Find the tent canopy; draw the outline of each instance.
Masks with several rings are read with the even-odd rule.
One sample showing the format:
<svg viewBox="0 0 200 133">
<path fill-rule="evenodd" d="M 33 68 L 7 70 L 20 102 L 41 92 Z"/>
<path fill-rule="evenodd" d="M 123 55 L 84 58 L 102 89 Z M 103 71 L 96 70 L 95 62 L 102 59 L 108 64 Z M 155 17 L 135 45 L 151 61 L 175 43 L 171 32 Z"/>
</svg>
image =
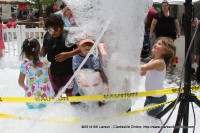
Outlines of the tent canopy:
<svg viewBox="0 0 200 133">
<path fill-rule="evenodd" d="M 166 0 L 170 3 L 169 4 L 179 5 L 183 5 L 184 4 L 186 0 Z M 162 3 L 164 1 L 162 0 L 153 0 L 154 3 Z M 194 2 L 198 2 L 199 1 L 200 3 L 200 0 L 192 0 L 193 4 Z"/>
<path fill-rule="evenodd" d="M 29 3 L 25 0 L 0 0 L 0 4 L 16 4 L 25 3 Z"/>
</svg>

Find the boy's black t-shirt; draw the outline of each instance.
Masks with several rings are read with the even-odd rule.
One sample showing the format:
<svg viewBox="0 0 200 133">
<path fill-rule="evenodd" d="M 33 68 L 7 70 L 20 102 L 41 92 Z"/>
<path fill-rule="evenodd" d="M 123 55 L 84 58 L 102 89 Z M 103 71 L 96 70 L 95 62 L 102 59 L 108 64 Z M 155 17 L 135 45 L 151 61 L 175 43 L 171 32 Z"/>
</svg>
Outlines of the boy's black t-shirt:
<svg viewBox="0 0 200 133">
<path fill-rule="evenodd" d="M 47 53 L 47 58 L 50 63 L 51 61 L 50 71 L 51 69 L 51 74 L 57 76 L 68 76 L 73 75 L 72 64 L 72 57 L 65 60 L 61 62 L 57 62 L 55 59 L 55 56 L 60 53 L 64 52 L 68 52 L 73 51 L 76 47 L 76 45 L 75 44 L 70 47 L 67 47 L 65 43 L 65 40 L 68 34 L 68 31 L 64 30 L 62 35 L 56 38 L 53 38 L 52 35 L 47 32 L 44 37 L 44 41 L 43 45 Z"/>
<path fill-rule="evenodd" d="M 154 17 L 155 20 L 156 18 L 157 22 L 155 29 L 156 38 L 163 36 L 164 37 L 169 37 L 173 39 L 176 39 L 176 34 L 175 21 L 176 17 L 171 13 L 170 14 L 168 17 L 165 16 L 162 11 L 160 12 L 158 12 Z"/>
</svg>

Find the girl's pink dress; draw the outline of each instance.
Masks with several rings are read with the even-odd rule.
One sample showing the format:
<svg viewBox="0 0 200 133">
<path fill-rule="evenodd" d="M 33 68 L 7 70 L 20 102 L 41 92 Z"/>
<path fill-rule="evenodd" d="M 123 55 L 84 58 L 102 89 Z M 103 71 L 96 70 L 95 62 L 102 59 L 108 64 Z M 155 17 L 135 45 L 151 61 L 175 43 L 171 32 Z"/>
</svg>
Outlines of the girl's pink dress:
<svg viewBox="0 0 200 133">
<path fill-rule="evenodd" d="M 5 48 L 5 46 L 3 41 L 2 32 L 2 24 L 0 22 L 0 50 L 6 49 Z"/>
</svg>

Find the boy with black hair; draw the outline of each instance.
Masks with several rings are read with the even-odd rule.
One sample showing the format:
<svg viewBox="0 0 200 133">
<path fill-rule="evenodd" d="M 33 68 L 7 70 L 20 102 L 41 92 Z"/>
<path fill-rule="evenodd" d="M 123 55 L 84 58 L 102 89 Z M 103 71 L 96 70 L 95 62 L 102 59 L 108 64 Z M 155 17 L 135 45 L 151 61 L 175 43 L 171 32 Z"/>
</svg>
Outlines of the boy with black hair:
<svg viewBox="0 0 200 133">
<path fill-rule="evenodd" d="M 42 57 L 47 55 L 48 62 L 49 60 L 51 63 L 50 69 L 51 73 L 50 77 L 53 88 L 56 94 L 58 93 L 61 87 L 65 86 L 72 76 L 73 75 L 72 64 L 72 57 L 80 52 L 80 51 L 75 44 L 65 44 L 67 43 L 66 39 L 68 34 L 68 30 L 64 30 L 64 23 L 61 17 L 57 15 L 53 14 L 50 14 L 47 19 L 45 24 L 45 28 L 49 31 L 45 34 L 42 48 L 41 53 Z M 66 92 L 65 92 L 68 96 L 72 95 L 72 93 L 74 82 L 72 82 L 67 88 Z"/>
</svg>

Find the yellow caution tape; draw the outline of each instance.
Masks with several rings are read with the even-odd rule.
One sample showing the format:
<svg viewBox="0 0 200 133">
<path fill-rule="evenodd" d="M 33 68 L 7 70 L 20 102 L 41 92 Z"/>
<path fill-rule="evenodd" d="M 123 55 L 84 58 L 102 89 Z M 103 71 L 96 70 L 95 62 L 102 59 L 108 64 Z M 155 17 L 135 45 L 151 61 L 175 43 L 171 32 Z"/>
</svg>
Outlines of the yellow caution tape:
<svg viewBox="0 0 200 133">
<path fill-rule="evenodd" d="M 149 106 L 144 108 L 133 111 L 119 115 L 118 117 L 128 116 L 139 113 L 150 110 L 157 108 L 166 104 L 172 103 L 174 100 L 170 100 L 172 101 L 169 101 L 162 103 L 154 105 Z"/>
<path fill-rule="evenodd" d="M 35 102 L 45 102 L 43 103 L 49 102 L 54 100 L 54 97 L 37 98 L 31 97 L 0 97 L 0 102 L 16 103 L 25 102 L 32 102 L 30 103 Z M 61 97 L 55 102 L 64 102 L 69 101 L 68 98 L 69 97 Z"/>
<path fill-rule="evenodd" d="M 120 94 L 114 94 L 100 95 L 82 96 L 73 96 L 65 97 L 61 97 L 55 102 L 68 102 L 66 101 L 72 102 L 89 101 L 107 100 L 111 100 L 124 99 L 140 97 L 150 96 L 161 95 L 177 93 L 178 92 L 178 88 L 168 88 L 170 89 L 159 90 L 143 92 L 124 93 Z M 46 103 L 54 100 L 54 98 L 52 97 L 41 98 L 27 97 L 0 97 L 0 102 L 14 103 L 27 102 L 41 102 Z M 192 92 L 195 92 L 200 91 L 200 86 L 192 86 L 191 89 Z M 183 88 L 182 87 L 181 92 L 183 92 Z"/>
<path fill-rule="evenodd" d="M 164 105 L 168 104 L 173 102 L 175 100 L 172 100 L 158 104 L 150 106 L 140 109 L 126 113 L 121 114 L 113 117 L 100 118 L 90 121 L 86 120 L 88 121 L 83 121 L 82 119 L 82 122 L 79 118 L 63 119 L 56 119 L 46 118 L 40 119 L 29 117 L 18 116 L 14 115 L 6 114 L 0 114 L 0 118 L 16 119 L 27 120 L 41 121 L 50 122 L 68 122 L 72 123 L 85 122 L 90 122 L 94 121 L 92 122 L 96 121 L 95 122 L 99 121 L 103 121 L 116 118 L 128 116 L 139 113 L 146 111 L 151 110 Z M 200 98 L 200 96 L 196 97 L 199 98 Z"/>
<path fill-rule="evenodd" d="M 105 117 L 92 120 L 88 121 L 90 120 L 82 120 L 81 122 L 81 120 L 77 118 L 65 119 L 60 119 L 44 118 L 43 119 L 30 117 L 19 116 L 8 114 L 0 114 L 0 118 L 15 119 L 28 120 L 37 121 L 52 122 L 60 122 L 58 123 L 65 122 L 72 123 L 87 122 L 95 122 L 93 121 L 97 122 L 98 120 L 98 122 L 107 120 L 120 117 L 129 116 L 135 114 L 140 113 L 144 111 L 150 110 L 164 105 L 170 103 L 174 101 L 175 100 L 171 100 L 171 101 L 163 103 L 150 106 L 140 109 L 126 113 L 122 114 L 112 117 Z"/>
<path fill-rule="evenodd" d="M 48 118 L 42 118 L 44 119 L 29 117 L 23 116 L 19 116 L 8 114 L 0 114 L 0 118 L 14 119 L 27 120 L 38 121 L 53 122 L 66 122 L 75 123 L 80 122 L 80 119 L 54 119 L 50 118 L 52 119 Z"/>
</svg>

